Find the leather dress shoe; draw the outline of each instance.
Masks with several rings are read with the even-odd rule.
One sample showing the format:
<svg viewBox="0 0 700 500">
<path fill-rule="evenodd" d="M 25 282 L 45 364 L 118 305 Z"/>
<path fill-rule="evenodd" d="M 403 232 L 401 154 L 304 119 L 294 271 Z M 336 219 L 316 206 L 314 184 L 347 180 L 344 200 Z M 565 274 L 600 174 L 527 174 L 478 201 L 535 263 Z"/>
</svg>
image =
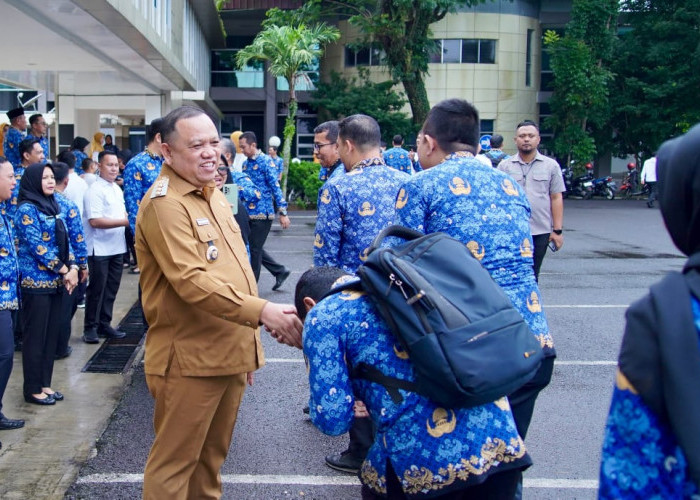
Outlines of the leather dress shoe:
<svg viewBox="0 0 700 500">
<path fill-rule="evenodd" d="M 50 397 L 54 399 L 56 401 L 63 401 L 64 399 L 64 395 L 61 393 L 57 391 L 55 391 L 51 394 L 47 393 L 43 393 Z"/>
<path fill-rule="evenodd" d="M 66 358 L 70 356 L 73 350 L 74 349 L 70 346 L 68 346 L 65 352 L 59 355 L 60 354 L 55 355 L 55 360 L 65 359 Z"/>
<path fill-rule="evenodd" d="M 40 405 L 55 405 L 56 401 L 53 397 L 49 396 L 43 399 L 36 398 L 36 397 L 30 394 L 31 395 L 25 395 L 24 398 L 27 403 L 35 404 Z"/>
<path fill-rule="evenodd" d="M 90 330 L 85 330 L 83 335 L 82 338 L 83 342 L 90 344 L 95 344 L 99 343 L 99 338 L 98 338 L 96 329 L 88 329 Z"/>
<path fill-rule="evenodd" d="M 0 418 L 0 430 L 9 430 L 21 428 L 25 425 L 25 421 L 17 419 L 8 419 L 3 414 Z"/>
<path fill-rule="evenodd" d="M 125 337 L 126 333 L 122 331 L 117 330 L 110 326 L 108 326 L 97 332 L 99 337 L 111 338 L 116 339 L 121 339 Z"/>
<path fill-rule="evenodd" d="M 291 271 L 289 269 L 285 269 L 285 270 L 276 276 L 276 280 L 275 284 L 272 288 L 273 292 L 279 289 L 287 279 L 290 275 Z"/>
<path fill-rule="evenodd" d="M 342 472 L 357 474 L 362 464 L 363 460 L 355 457 L 351 454 L 349 450 L 344 451 L 346 452 L 330 455 L 325 457 L 325 463 L 329 467 Z"/>
</svg>

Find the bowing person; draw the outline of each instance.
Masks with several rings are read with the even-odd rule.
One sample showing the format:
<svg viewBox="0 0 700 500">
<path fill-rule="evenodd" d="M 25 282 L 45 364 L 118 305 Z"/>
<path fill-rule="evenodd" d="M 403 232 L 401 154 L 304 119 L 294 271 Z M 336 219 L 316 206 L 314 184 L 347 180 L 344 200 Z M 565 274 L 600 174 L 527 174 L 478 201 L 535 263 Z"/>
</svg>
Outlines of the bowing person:
<svg viewBox="0 0 700 500">
<path fill-rule="evenodd" d="M 21 276 L 20 284 L 23 302 L 20 314 L 23 336 L 23 347 L 24 397 L 27 402 L 40 405 L 52 405 L 64 399 L 64 395 L 50 388 L 60 324 L 63 286 L 70 294 L 78 283 L 78 269 L 74 261 L 67 232 L 58 203 L 54 198 L 55 180 L 52 166 L 36 163 L 28 166 L 20 183 L 17 211 L 15 215 L 15 227 L 19 242 L 18 259 Z"/>
</svg>

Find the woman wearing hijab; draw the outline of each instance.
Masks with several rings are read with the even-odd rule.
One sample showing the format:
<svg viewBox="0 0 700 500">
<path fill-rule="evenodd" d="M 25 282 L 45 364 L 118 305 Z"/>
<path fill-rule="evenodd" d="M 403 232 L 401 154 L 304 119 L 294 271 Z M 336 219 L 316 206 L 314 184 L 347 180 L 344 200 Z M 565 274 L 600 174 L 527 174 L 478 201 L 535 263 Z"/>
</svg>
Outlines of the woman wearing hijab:
<svg viewBox="0 0 700 500">
<path fill-rule="evenodd" d="M 84 173 L 81 167 L 84 159 L 88 157 L 84 150 L 90 143 L 87 139 L 81 136 L 76 136 L 71 145 L 70 149 L 73 153 L 75 157 L 75 167 L 74 167 L 76 174 L 81 175 Z"/>
<path fill-rule="evenodd" d="M 23 334 L 23 346 L 22 353 L 24 377 L 24 397 L 27 402 L 40 405 L 52 405 L 64 399 L 64 395 L 50 388 L 61 317 L 62 297 L 62 286 L 71 294 L 78 282 L 78 269 L 74 261 L 67 232 L 58 203 L 54 198 L 55 182 L 52 166 L 35 163 L 26 169 L 21 181 L 15 223 L 16 232 L 19 242 L 18 261 L 21 274 L 20 280 L 22 303 L 20 318 Z"/>
<path fill-rule="evenodd" d="M 673 242 L 688 258 L 681 273 L 670 273 L 659 283 L 652 286 L 648 295 L 631 305 L 626 314 L 627 322 L 619 358 L 615 385 L 603 443 L 599 497 L 603 499 L 695 498 L 700 490 L 700 125 L 696 125 L 686 134 L 663 144 L 657 155 L 658 197 L 663 218 Z"/>
<path fill-rule="evenodd" d="M 99 153 L 104 150 L 103 143 L 104 138 L 105 134 L 101 132 L 98 132 L 94 134 L 92 142 L 90 144 L 89 156 L 95 161 L 97 162 L 98 160 Z"/>
</svg>

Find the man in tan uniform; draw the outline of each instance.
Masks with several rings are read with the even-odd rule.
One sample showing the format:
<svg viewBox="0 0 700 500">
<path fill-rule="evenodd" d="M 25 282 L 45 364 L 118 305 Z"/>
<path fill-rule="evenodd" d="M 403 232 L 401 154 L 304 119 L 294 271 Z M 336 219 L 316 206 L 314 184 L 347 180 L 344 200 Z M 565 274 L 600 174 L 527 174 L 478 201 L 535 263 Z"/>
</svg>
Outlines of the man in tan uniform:
<svg viewBox="0 0 700 500">
<path fill-rule="evenodd" d="M 181 107 L 168 114 L 162 124 L 162 151 L 165 161 L 160 176 L 146 194 L 140 206 L 136 228 L 136 251 L 141 270 L 144 313 L 149 324 L 145 352 L 145 369 L 148 388 L 155 400 L 154 425 L 156 434 L 145 469 L 143 495 L 145 499 L 207 499 L 221 497 L 220 469 L 228 452 L 239 405 L 243 395 L 247 375 L 265 363 L 258 328 L 263 324 L 278 341 L 301 348 L 302 325 L 293 306 L 270 303 L 257 297 L 257 287 L 237 225 L 226 200 L 213 181 L 220 153 L 218 132 L 210 118 L 196 107 Z"/>
</svg>

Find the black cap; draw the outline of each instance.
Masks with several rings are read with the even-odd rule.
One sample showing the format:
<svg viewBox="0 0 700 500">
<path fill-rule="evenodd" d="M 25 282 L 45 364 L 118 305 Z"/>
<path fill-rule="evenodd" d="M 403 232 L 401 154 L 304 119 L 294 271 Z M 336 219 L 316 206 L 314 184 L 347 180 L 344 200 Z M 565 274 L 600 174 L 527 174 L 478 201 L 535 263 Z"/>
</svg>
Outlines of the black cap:
<svg viewBox="0 0 700 500">
<path fill-rule="evenodd" d="M 14 109 L 7 111 L 7 117 L 11 120 L 24 114 L 24 109 L 23 107 L 19 107 Z"/>
</svg>

